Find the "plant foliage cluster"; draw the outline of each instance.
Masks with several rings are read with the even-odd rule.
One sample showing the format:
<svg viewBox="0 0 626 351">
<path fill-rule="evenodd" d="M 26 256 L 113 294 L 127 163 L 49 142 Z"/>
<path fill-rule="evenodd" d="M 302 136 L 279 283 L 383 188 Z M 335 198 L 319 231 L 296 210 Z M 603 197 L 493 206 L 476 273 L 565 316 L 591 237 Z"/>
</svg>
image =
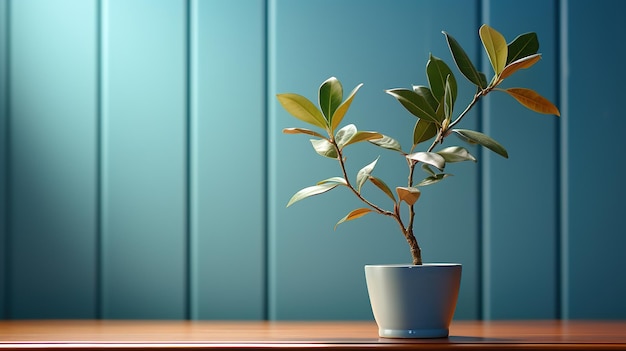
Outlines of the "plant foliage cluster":
<svg viewBox="0 0 626 351">
<path fill-rule="evenodd" d="M 303 96 L 292 93 L 277 94 L 278 100 L 285 110 L 298 119 L 320 129 L 320 131 L 304 128 L 287 128 L 282 131 L 288 134 L 304 134 L 316 137 L 310 141 L 314 149 L 319 155 L 337 160 L 343 175 L 325 179 L 294 194 L 287 206 L 305 198 L 323 193 L 338 187 L 347 187 L 365 206 L 353 210 L 339 220 L 337 224 L 356 219 L 373 212 L 391 217 L 396 221 L 409 245 L 414 264 L 422 264 L 421 250 L 413 232 L 415 214 L 414 205 L 420 197 L 420 187 L 436 183 L 451 175 L 444 170 L 449 163 L 472 161 L 476 162 L 476 158 L 463 146 L 451 146 L 435 150 L 452 133 L 468 144 L 478 144 L 508 159 L 507 150 L 498 142 L 489 136 L 478 131 L 455 128 L 481 98 L 494 91 L 506 93 L 530 110 L 545 114 L 560 115 L 557 107 L 534 91 L 526 88 L 500 88 L 501 82 L 520 70 L 529 68 L 539 61 L 541 57 L 537 35 L 533 32 L 520 35 L 508 44 L 502 34 L 487 25 L 482 25 L 479 30 L 479 35 L 493 70 L 491 79 L 477 69 L 459 43 L 449 33 L 443 32 L 454 62 L 461 74 L 475 86 L 476 90 L 470 103 L 456 115 L 455 106 L 457 99 L 457 81 L 450 67 L 441 59 L 431 55 L 426 65 L 428 86 L 417 85 L 409 89 L 400 88 L 386 90 L 387 94 L 391 95 L 416 119 L 410 151 L 405 152 L 395 138 L 372 131 L 359 131 L 354 124 L 340 126 L 362 84 L 357 85 L 344 100 L 343 87 L 338 79 L 331 77 L 322 83 L 318 92 L 318 106 Z M 379 159 L 377 158 L 359 170 L 353 183 L 347 173 L 344 154 L 346 146 L 365 141 L 380 147 L 398 152 L 406 159 L 408 168 L 408 185 L 396 187 L 394 191 L 381 179 L 371 175 Z M 392 200 L 393 209 L 386 209 L 368 200 L 362 192 L 363 185 L 369 181 Z M 418 164 L 427 175 L 420 182 L 414 182 L 414 171 Z M 417 146 L 428 141 L 430 146 L 423 151 L 416 151 Z M 402 216 L 401 211 L 403 204 L 408 208 L 408 215 Z"/>
</svg>

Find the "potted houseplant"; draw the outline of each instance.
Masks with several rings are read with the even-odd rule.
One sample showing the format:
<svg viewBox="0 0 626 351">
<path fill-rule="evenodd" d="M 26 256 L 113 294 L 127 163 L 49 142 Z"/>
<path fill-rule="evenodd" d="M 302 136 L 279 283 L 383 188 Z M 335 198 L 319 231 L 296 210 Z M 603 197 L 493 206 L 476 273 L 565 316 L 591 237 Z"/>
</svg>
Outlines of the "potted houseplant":
<svg viewBox="0 0 626 351">
<path fill-rule="evenodd" d="M 493 69 L 491 80 L 477 69 L 458 42 L 449 33 L 443 32 L 453 59 L 460 73 L 475 86 L 476 90 L 468 105 L 462 111 L 454 108 L 457 97 L 457 81 L 450 67 L 442 60 L 431 55 L 426 65 L 428 86 L 420 85 L 407 89 L 401 88 L 385 90 L 416 118 L 411 148 L 406 152 L 394 138 L 374 131 L 359 131 L 354 124 L 341 125 L 362 84 L 355 87 L 344 100 L 342 83 L 333 77 L 323 82 L 318 91 L 319 107 L 303 96 L 292 93 L 277 94 L 278 102 L 294 117 L 320 129 L 287 128 L 282 131 L 288 134 L 303 134 L 315 137 L 311 141 L 313 148 L 319 155 L 337 160 L 342 175 L 329 178 L 296 192 L 286 206 L 301 200 L 337 188 L 345 188 L 362 202 L 363 206 L 351 211 L 338 221 L 337 225 L 373 213 L 393 218 L 407 242 L 413 263 L 404 265 L 365 265 L 365 272 L 372 309 L 382 337 L 445 337 L 456 306 L 461 273 L 461 264 L 426 264 L 422 262 L 421 249 L 414 233 L 415 204 L 421 196 L 420 188 L 440 182 L 450 175 L 445 170 L 449 163 L 469 161 L 476 162 L 476 158 L 463 146 L 444 146 L 449 136 L 456 135 L 464 142 L 480 145 L 508 159 L 507 150 L 494 139 L 478 131 L 456 128 L 470 110 L 484 97 L 492 92 L 504 92 L 532 111 L 559 116 L 558 108 L 534 91 L 526 88 L 501 88 L 501 82 L 521 69 L 527 69 L 540 60 L 539 44 L 536 33 L 523 33 L 508 44 L 500 33 L 486 24 L 479 28 L 479 35 Z M 374 145 L 397 152 L 407 163 L 408 182 L 392 190 L 384 181 L 372 174 L 378 159 L 360 169 L 354 178 L 347 174 L 345 152 L 349 145 L 366 141 Z M 393 205 L 389 209 L 370 201 L 361 190 L 368 181 L 390 198 Z M 415 180 L 418 165 L 426 176 L 420 180 Z"/>
</svg>

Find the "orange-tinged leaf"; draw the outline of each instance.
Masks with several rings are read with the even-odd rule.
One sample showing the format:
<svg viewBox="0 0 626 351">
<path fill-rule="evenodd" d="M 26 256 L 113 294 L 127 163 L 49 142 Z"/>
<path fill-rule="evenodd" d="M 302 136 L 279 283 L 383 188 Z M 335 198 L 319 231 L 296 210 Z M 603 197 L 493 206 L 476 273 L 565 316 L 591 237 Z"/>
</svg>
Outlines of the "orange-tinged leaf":
<svg viewBox="0 0 626 351">
<path fill-rule="evenodd" d="M 361 217 L 371 212 L 372 212 L 372 210 L 368 208 L 359 208 L 352 211 L 347 215 L 337 222 L 335 226 L 335 230 L 338 225 L 342 223 L 347 221 L 356 219 Z"/>
<path fill-rule="evenodd" d="M 344 147 L 348 145 L 360 142 L 380 139 L 384 137 L 385 136 L 377 132 L 367 131 L 357 131 L 357 132 L 349 141 L 345 143 Z"/>
<path fill-rule="evenodd" d="M 510 88 L 503 90 L 507 93 L 514 98 L 523 105 L 528 108 L 536 112 L 546 114 L 553 114 L 560 117 L 560 113 L 557 107 L 548 100 L 540 95 L 534 91 L 530 89 L 522 88 Z"/>
<path fill-rule="evenodd" d="M 382 180 L 373 176 L 370 176 L 369 179 L 371 182 L 381 190 L 394 202 L 396 201 L 394 196 L 392 192 L 385 182 Z"/>
<path fill-rule="evenodd" d="M 315 136 L 323 139 L 327 139 L 324 136 L 314 131 L 308 129 L 302 128 L 284 128 L 282 133 L 289 134 L 306 134 Z"/>
<path fill-rule="evenodd" d="M 396 190 L 398 196 L 401 201 L 405 201 L 407 204 L 411 206 L 416 203 L 419 198 L 421 194 L 420 190 L 418 188 L 412 187 L 397 187 Z"/>
<path fill-rule="evenodd" d="M 500 76 L 500 81 L 508 77 L 512 74 L 518 70 L 523 69 L 527 69 L 533 65 L 541 59 L 541 54 L 533 54 L 535 55 L 528 56 L 515 61 L 506 66 Z"/>
</svg>

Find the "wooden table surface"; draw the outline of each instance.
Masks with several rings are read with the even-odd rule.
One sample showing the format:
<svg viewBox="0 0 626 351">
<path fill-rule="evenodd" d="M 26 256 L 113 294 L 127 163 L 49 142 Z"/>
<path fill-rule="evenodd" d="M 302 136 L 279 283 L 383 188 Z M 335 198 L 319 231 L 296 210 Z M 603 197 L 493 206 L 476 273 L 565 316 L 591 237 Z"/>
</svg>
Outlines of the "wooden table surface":
<svg viewBox="0 0 626 351">
<path fill-rule="evenodd" d="M 202 321 L 101 321 L 95 320 L 73 321 L 47 321 L 0 321 L 0 349 L 57 349 L 88 350 L 124 349 L 128 350 L 157 349 L 264 349 L 272 348 L 289 349 L 315 349 L 319 348 L 349 350 L 363 349 L 420 350 L 453 350 L 457 349 L 486 350 L 592 350 L 626 350 L 626 321 L 496 321 L 492 322 L 470 321 L 452 322 L 449 338 L 412 340 L 378 338 L 376 325 L 372 322 L 224 322 Z"/>
</svg>

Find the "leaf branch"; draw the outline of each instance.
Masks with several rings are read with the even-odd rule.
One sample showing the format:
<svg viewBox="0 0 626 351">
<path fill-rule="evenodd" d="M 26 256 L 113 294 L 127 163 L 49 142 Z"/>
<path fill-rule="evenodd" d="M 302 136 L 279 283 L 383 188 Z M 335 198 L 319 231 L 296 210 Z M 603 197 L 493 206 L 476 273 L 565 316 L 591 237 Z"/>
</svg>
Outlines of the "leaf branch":
<svg viewBox="0 0 626 351">
<path fill-rule="evenodd" d="M 353 186 L 348 177 L 345 163 L 342 151 L 339 147 L 334 138 L 331 138 L 330 141 L 333 145 L 337 153 L 337 159 L 339 162 L 342 173 L 344 178 L 346 182 L 346 186 L 363 202 L 372 208 L 378 213 L 383 215 L 390 216 L 395 218 L 397 216 L 392 212 L 384 209 L 380 207 L 363 197 L 361 193 Z"/>
</svg>

